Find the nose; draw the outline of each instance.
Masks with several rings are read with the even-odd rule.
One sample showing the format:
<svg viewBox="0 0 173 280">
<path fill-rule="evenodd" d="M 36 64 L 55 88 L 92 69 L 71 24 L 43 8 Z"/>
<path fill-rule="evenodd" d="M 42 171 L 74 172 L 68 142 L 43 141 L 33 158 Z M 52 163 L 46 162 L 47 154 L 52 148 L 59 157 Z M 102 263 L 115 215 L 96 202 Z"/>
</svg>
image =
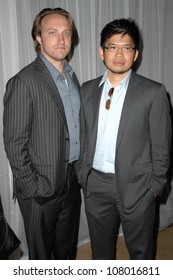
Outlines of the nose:
<svg viewBox="0 0 173 280">
<path fill-rule="evenodd" d="M 58 33 L 57 36 L 57 41 L 64 43 L 64 37 L 63 33 Z"/>
<path fill-rule="evenodd" d="M 122 54 L 123 53 L 123 49 L 120 47 L 118 47 L 117 51 L 116 49 L 116 54 L 119 53 L 117 54 L 121 53 Z"/>
</svg>

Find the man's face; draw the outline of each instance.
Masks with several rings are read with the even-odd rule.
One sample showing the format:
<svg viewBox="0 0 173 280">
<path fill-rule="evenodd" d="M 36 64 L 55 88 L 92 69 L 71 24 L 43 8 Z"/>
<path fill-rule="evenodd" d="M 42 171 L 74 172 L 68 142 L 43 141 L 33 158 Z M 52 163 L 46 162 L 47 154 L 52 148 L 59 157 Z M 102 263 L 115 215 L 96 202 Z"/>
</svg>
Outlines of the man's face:
<svg viewBox="0 0 173 280">
<path fill-rule="evenodd" d="M 71 47 L 71 29 L 66 17 L 58 14 L 51 14 L 44 17 L 41 23 L 41 35 L 36 37 L 37 40 L 40 45 L 41 49 L 41 52 L 50 62 L 61 61 L 67 56 L 70 51 Z"/>
<path fill-rule="evenodd" d="M 122 47 L 130 48 L 132 47 L 133 49 L 134 45 L 133 42 L 130 36 L 127 35 L 123 36 L 120 34 L 116 34 L 109 38 L 104 47 L 111 46 L 113 50 L 116 45 L 119 48 L 115 51 L 109 51 L 108 49 L 104 48 L 105 49 L 100 48 L 99 51 L 101 59 L 103 60 L 109 72 L 119 75 L 126 76 L 127 73 L 131 68 L 135 60 L 137 59 L 138 55 L 138 50 L 134 49 L 128 52 L 123 51 Z"/>
</svg>

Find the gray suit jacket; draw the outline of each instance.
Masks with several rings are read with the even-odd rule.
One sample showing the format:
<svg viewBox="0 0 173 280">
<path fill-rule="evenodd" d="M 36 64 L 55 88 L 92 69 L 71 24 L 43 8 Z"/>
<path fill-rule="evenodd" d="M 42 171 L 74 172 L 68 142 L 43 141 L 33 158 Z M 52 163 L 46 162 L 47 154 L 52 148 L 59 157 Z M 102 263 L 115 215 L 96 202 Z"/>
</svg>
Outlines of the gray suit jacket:
<svg viewBox="0 0 173 280">
<path fill-rule="evenodd" d="M 117 139 L 116 153 L 115 170 L 118 189 L 122 204 L 125 212 L 132 212 L 141 200 L 147 191 L 152 190 L 156 195 L 161 195 L 166 182 L 166 176 L 170 162 L 171 132 L 170 107 L 166 93 L 165 87 L 161 84 L 148 79 L 139 75 L 132 71 L 122 111 Z M 82 134 L 83 136 L 82 145 L 81 166 L 79 174 L 79 179 L 84 191 L 86 197 L 90 195 L 87 185 L 88 177 L 91 171 L 96 144 L 99 108 L 103 85 L 99 87 L 102 76 L 83 84 L 81 92 L 82 104 Z M 115 124 L 113 119 L 110 125 Z"/>
<path fill-rule="evenodd" d="M 61 195 L 66 178 L 66 173 L 68 164 L 69 152 L 69 135 L 65 113 L 59 92 L 48 70 L 39 56 L 36 60 L 24 68 L 7 82 L 6 92 L 4 98 L 4 113 L 3 117 L 4 129 L 3 133 L 5 149 L 11 166 L 14 177 L 14 185 L 17 191 L 20 192 L 23 198 L 34 197 L 41 202 Z M 79 83 L 74 73 L 74 83 L 79 91 Z"/>
</svg>

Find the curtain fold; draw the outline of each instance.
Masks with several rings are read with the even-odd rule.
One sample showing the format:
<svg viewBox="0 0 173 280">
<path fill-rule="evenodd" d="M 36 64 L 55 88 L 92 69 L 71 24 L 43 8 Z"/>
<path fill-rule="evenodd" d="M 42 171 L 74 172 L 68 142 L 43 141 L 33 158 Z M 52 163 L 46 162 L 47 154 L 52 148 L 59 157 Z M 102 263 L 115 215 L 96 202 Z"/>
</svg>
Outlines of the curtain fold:
<svg viewBox="0 0 173 280">
<path fill-rule="evenodd" d="M 6 217 L 9 223 L 22 241 L 23 258 L 27 258 L 27 249 L 22 219 L 18 205 L 12 199 L 13 186 L 12 181 L 12 175 L 4 150 L 2 135 L 3 127 L 2 128 L 3 99 L 6 81 L 35 58 L 34 48 L 31 36 L 31 30 L 33 21 L 37 13 L 42 9 L 48 7 L 61 7 L 67 9 L 72 15 L 75 21 L 78 31 L 80 40 L 78 45 L 70 62 L 75 71 L 78 76 L 81 83 L 102 74 L 105 70 L 103 63 L 99 57 L 98 52 L 100 37 L 100 33 L 105 24 L 116 18 L 125 17 L 131 17 L 135 19 L 139 25 L 143 36 L 142 49 L 142 57 L 141 62 L 137 70 L 140 74 L 165 84 L 172 103 L 173 95 L 172 79 L 173 75 L 173 47 L 172 24 L 173 0 L 104 0 L 19 0 L 0 0 L 0 100 L 0 191 Z M 171 186 L 168 198 L 160 204 L 159 223 L 160 230 L 173 223 L 173 193 Z M 82 208 L 79 238 L 79 245 L 89 239 L 88 229 L 84 209 L 84 204 Z"/>
</svg>

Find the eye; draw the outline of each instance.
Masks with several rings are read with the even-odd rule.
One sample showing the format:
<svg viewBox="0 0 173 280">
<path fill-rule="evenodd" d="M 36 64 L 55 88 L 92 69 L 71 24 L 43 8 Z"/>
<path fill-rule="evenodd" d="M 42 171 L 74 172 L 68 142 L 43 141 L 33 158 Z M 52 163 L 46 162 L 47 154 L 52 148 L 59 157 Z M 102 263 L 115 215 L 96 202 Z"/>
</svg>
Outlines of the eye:
<svg viewBox="0 0 173 280">
<path fill-rule="evenodd" d="M 56 31 L 49 31 L 49 35 L 54 36 L 56 36 Z"/>
<path fill-rule="evenodd" d="M 71 35 L 71 32 L 69 31 L 64 31 L 63 34 L 63 36 L 68 37 L 72 36 Z"/>
<path fill-rule="evenodd" d="M 112 51 L 116 51 L 117 50 L 117 46 L 115 45 L 112 45 L 108 46 L 109 50 Z"/>
<path fill-rule="evenodd" d="M 124 46 L 123 49 L 125 51 L 131 51 L 132 49 L 132 47 L 128 46 Z"/>
</svg>

